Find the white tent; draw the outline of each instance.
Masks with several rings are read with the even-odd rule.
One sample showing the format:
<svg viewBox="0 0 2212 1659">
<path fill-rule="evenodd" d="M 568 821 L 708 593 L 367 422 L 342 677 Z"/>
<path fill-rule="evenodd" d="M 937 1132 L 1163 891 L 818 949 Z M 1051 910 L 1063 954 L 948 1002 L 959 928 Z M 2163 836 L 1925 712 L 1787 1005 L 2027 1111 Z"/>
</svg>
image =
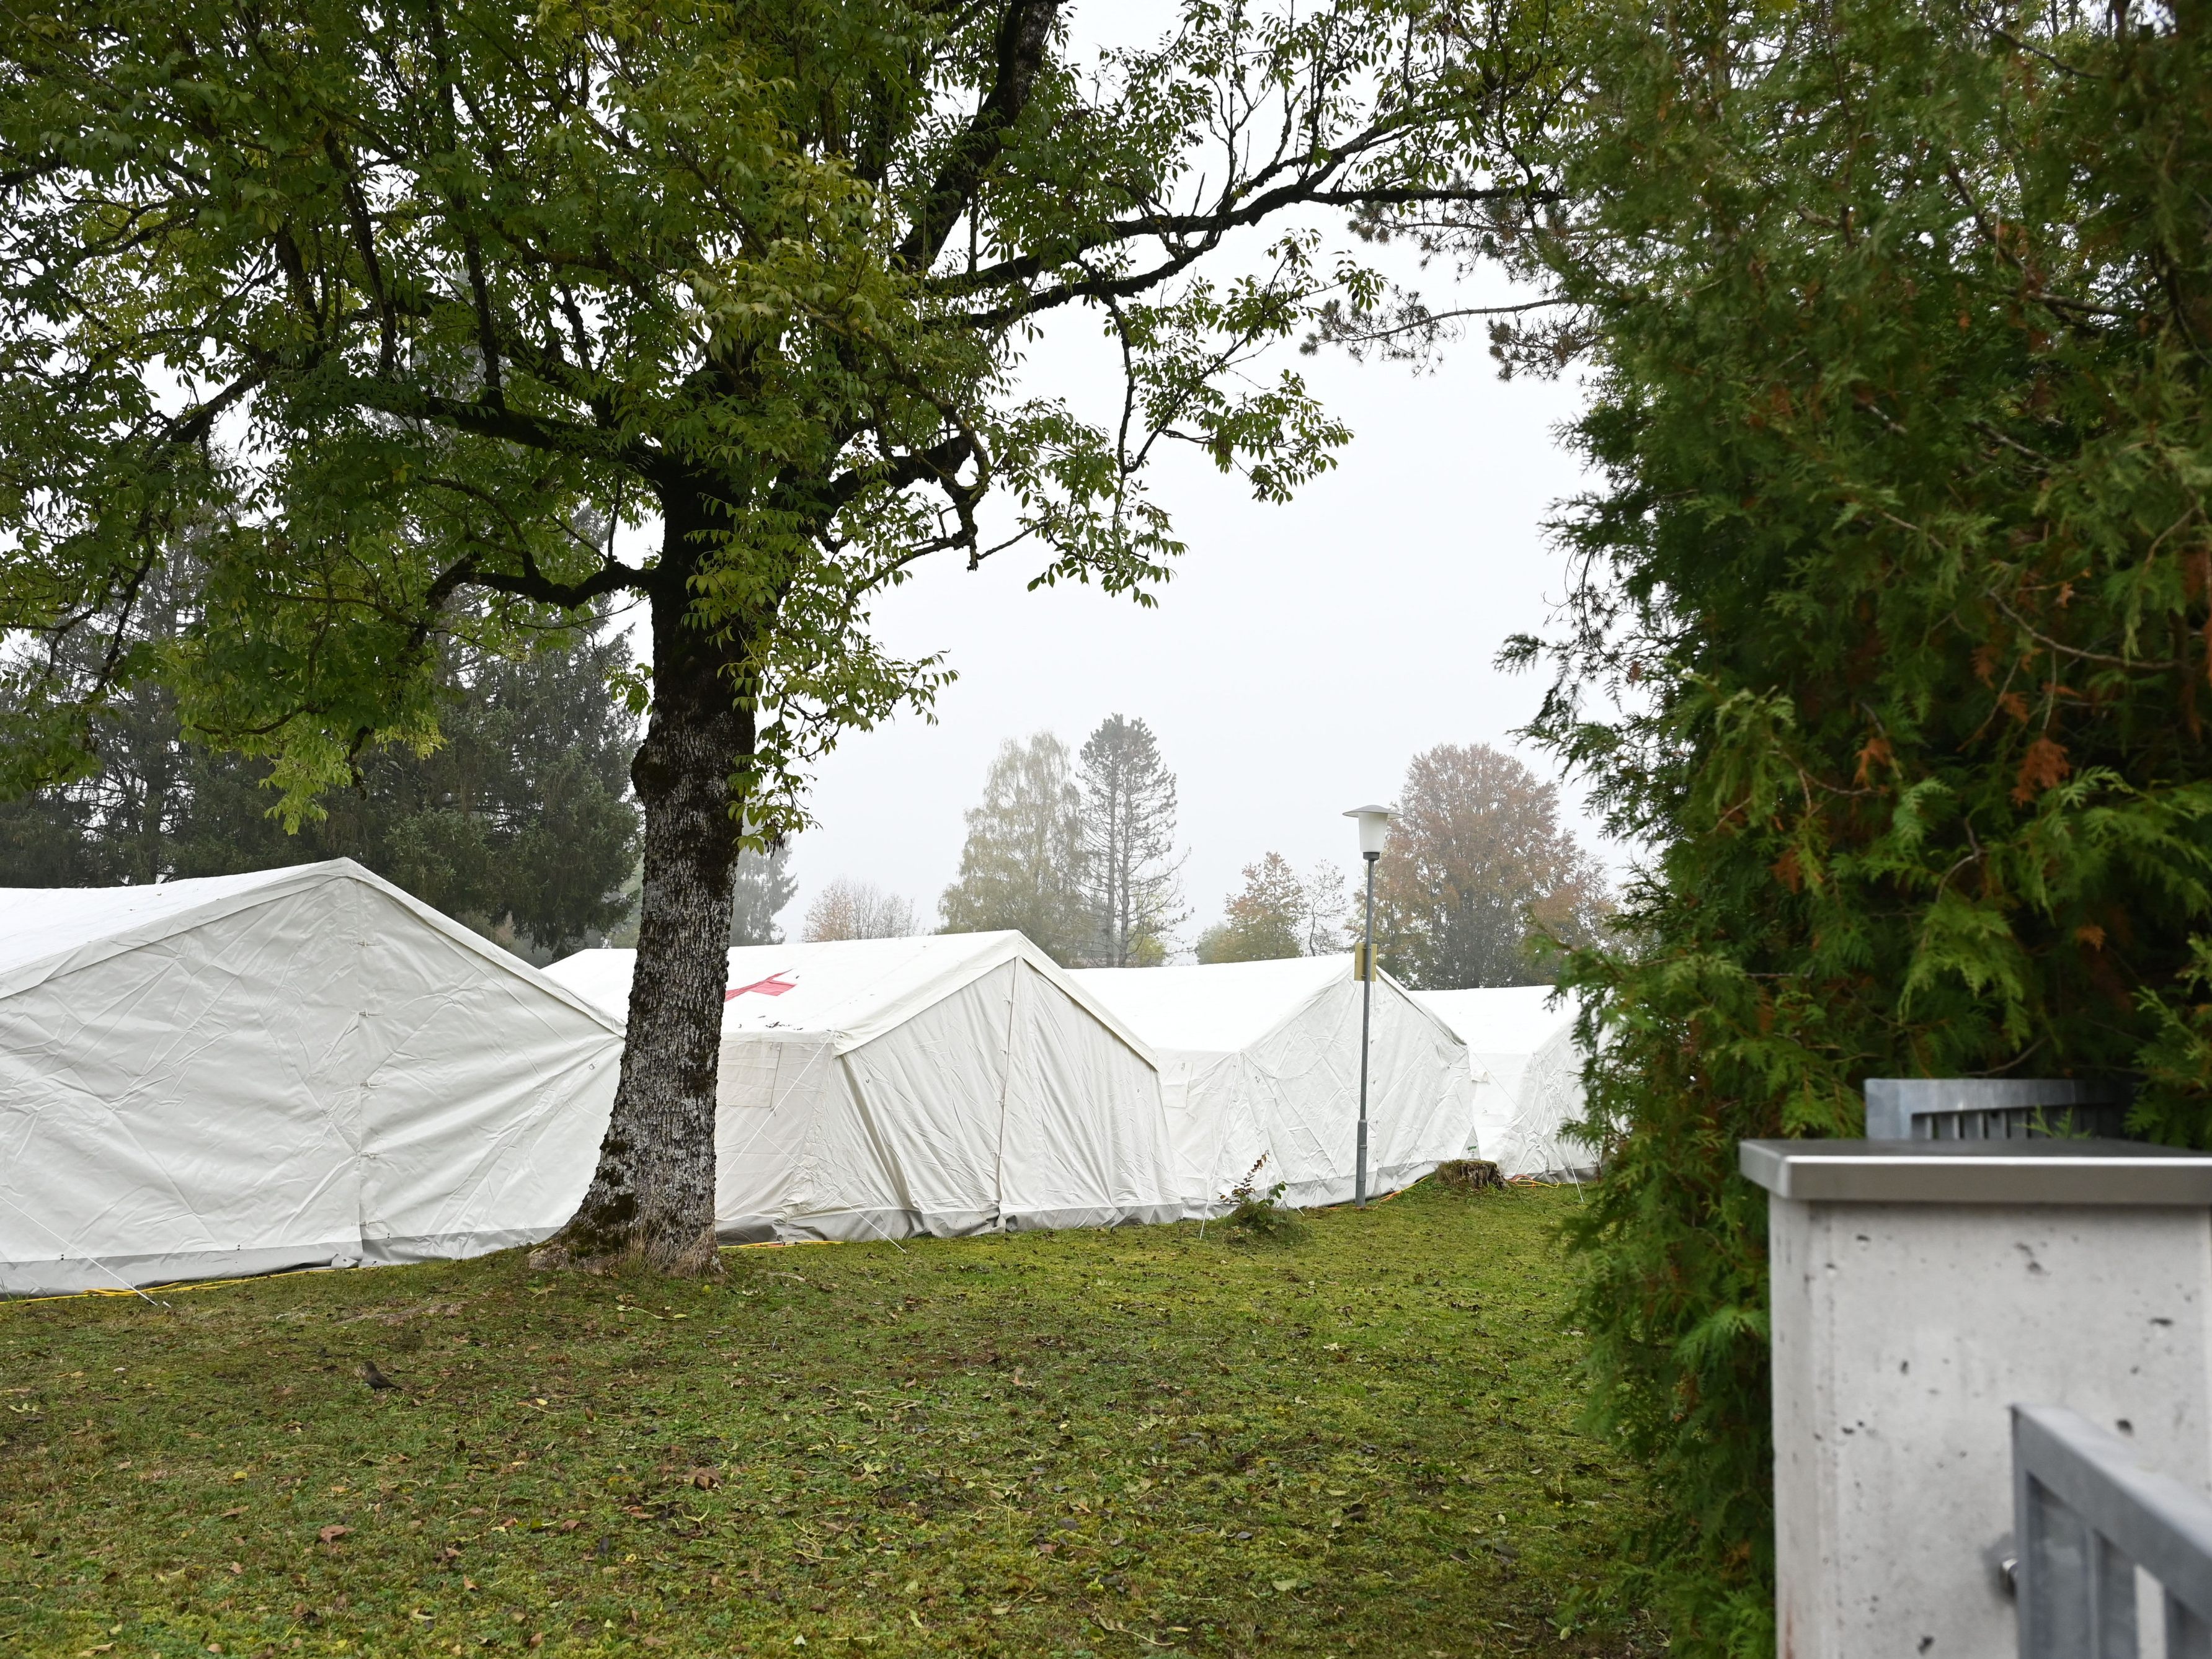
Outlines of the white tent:
<svg viewBox="0 0 2212 1659">
<path fill-rule="evenodd" d="M 1414 993 L 1467 1043 L 1475 1077 L 1475 1155 L 1494 1161 L 1504 1176 L 1559 1176 L 1587 1170 L 1594 1162 L 1589 1149 L 1565 1137 L 1564 1126 L 1583 1115 L 1582 1057 L 1572 1034 L 1577 1011 L 1571 999 L 1562 998 L 1553 1006 L 1554 987 L 1534 986 Z"/>
<path fill-rule="evenodd" d="M 1064 1227 L 1171 1219 L 1177 1212 L 1157 1070 L 1144 1046 L 1020 933 L 1005 932 L 732 949 L 717 1095 L 717 1229 L 728 1239 L 954 1236 L 996 1228 Z M 551 975 L 611 1012 L 626 1012 L 635 951 L 586 951 L 550 968 Z"/>
<path fill-rule="evenodd" d="M 1127 1022 L 1159 1057 L 1186 1214 L 1220 1213 L 1222 1196 L 1266 1157 L 1256 1185 L 1287 1184 L 1282 1202 L 1297 1207 L 1340 1202 L 1353 1197 L 1363 993 L 1348 955 L 1245 963 L 1079 971 L 1071 976 Z M 1465 1050 L 1449 1028 L 1386 975 L 1375 983 L 1370 1082 L 1369 1193 L 1388 1193 L 1422 1177 L 1440 1162 L 1464 1155 L 1473 1108 Z"/>
<path fill-rule="evenodd" d="M 109 890 L 0 890 L 0 1293 L 56 1292 L 363 1261 L 395 1261 L 462 1256 L 542 1239 L 567 1220 L 587 1183 L 613 1096 L 621 1045 L 618 1026 L 571 993 L 349 860 L 255 873 Z"/>
</svg>

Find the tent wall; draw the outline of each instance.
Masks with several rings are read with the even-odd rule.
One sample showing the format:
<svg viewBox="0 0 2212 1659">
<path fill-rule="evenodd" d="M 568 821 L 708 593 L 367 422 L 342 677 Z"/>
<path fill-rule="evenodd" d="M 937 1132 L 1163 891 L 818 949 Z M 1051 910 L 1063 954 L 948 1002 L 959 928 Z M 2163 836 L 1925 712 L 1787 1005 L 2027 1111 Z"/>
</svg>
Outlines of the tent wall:
<svg viewBox="0 0 2212 1659">
<path fill-rule="evenodd" d="M 1502 1174 L 1546 1178 L 1566 1177 L 1590 1172 L 1595 1161 L 1591 1149 L 1568 1138 L 1565 1126 L 1583 1116 L 1582 1058 L 1571 1026 L 1555 1031 L 1517 1066 L 1511 1110 L 1505 1121 L 1483 1140 L 1481 1155 L 1498 1163 Z"/>
<path fill-rule="evenodd" d="M 1474 1133 L 1469 1154 L 1492 1160 L 1507 1177 L 1559 1178 L 1589 1169 L 1593 1160 L 1589 1150 L 1567 1138 L 1564 1126 L 1583 1115 L 1582 1058 L 1573 1036 L 1574 1008 L 1554 1003 L 1552 986 L 1532 986 L 1416 993 L 1419 1000 L 1455 1029 L 1468 1044 L 1475 1085 Z"/>
<path fill-rule="evenodd" d="M 607 1025 L 460 939 L 418 924 L 397 897 L 362 884 L 352 887 L 361 955 L 349 978 L 358 995 L 359 1042 L 367 1066 L 356 1111 L 362 1177 L 361 1237 L 366 1259 L 398 1261 L 463 1257 L 544 1240 L 569 1219 L 588 1184 L 611 1111 L 622 1043 Z"/>
<path fill-rule="evenodd" d="M 891 1028 L 840 1054 L 830 1035 L 725 1029 L 720 1087 L 718 1226 L 728 1240 L 956 1237 L 1000 1228 L 1062 1227 L 1172 1218 L 1178 1212 L 1155 1068 L 1042 971 L 1017 957 L 908 1012 Z"/>
<path fill-rule="evenodd" d="M 361 1261 L 469 1255 L 545 1237 L 566 1218 L 587 1180 L 611 1103 L 620 1040 L 604 1021 L 484 946 L 457 941 L 393 891 L 348 866 L 283 873 L 265 902 L 229 902 L 211 919 L 120 950 L 79 947 L 51 970 L 15 975 L 0 1001 L 0 1293 L 50 1293 Z"/>
<path fill-rule="evenodd" d="M 1007 1056 L 1018 963 L 1008 963 L 917 1011 L 887 1032 L 841 1056 L 835 1085 L 822 1091 L 793 1176 L 793 1202 L 778 1220 L 781 1237 L 960 1237 L 997 1224 L 1000 1140 L 1008 1074 Z"/>
<path fill-rule="evenodd" d="M 355 1154 L 362 1031 L 343 991 L 356 933 L 344 894 L 328 888 L 240 912 L 151 946 L 113 955 L 0 1001 L 0 1292 L 52 1292 L 293 1267 L 361 1254 L 361 1164 Z"/>
<path fill-rule="evenodd" d="M 1086 970 L 1073 976 L 1154 1044 L 1160 1060 L 1179 1194 L 1187 1215 L 1221 1214 L 1230 1189 L 1249 1176 L 1261 1191 L 1282 1182 L 1285 1205 L 1308 1206 L 1346 1201 L 1355 1195 L 1363 989 L 1345 957 L 1164 969 Z M 1368 1192 L 1379 1194 L 1408 1184 L 1466 1148 L 1473 1111 L 1471 1078 L 1463 1048 L 1448 1028 L 1386 977 L 1375 985 L 1370 1069 Z"/>
<path fill-rule="evenodd" d="M 817 1035 L 738 1033 L 725 1030 L 721 1044 L 717 1094 L 717 1229 L 725 1243 L 757 1243 L 775 1238 L 777 1219 L 793 1208 L 803 1146 L 811 1125 L 824 1109 L 823 1097 L 847 1095 L 849 1085 L 832 1042 Z"/>
<path fill-rule="evenodd" d="M 1004 1224 L 1011 1228 L 1061 1228 L 1171 1220 L 1182 1212 L 1156 1066 L 1104 1027 L 1054 980 L 1024 963 L 1015 982 L 1009 1085 L 1000 1154 L 999 1200 Z"/>
<path fill-rule="evenodd" d="M 1347 977 L 1322 991 L 1299 1014 L 1244 1054 L 1242 1087 L 1258 1095 L 1252 1115 L 1267 1126 L 1268 1146 L 1242 1150 L 1219 1174 L 1237 1180 L 1250 1165 L 1242 1151 L 1272 1152 L 1259 1184 L 1287 1182 L 1284 1202 L 1303 1207 L 1349 1201 L 1355 1193 L 1362 987 Z M 1371 1196 L 1409 1185 L 1464 1148 L 1473 1113 L 1471 1085 L 1461 1045 L 1393 986 L 1378 983 L 1373 1006 L 1370 1060 L 1368 1191 Z"/>
</svg>

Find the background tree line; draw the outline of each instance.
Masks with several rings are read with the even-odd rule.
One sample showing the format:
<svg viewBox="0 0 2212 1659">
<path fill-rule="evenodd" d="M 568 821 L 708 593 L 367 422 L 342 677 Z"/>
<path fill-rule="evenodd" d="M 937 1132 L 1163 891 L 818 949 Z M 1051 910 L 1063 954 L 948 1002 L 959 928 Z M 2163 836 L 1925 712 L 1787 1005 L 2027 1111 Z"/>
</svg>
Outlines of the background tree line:
<svg viewBox="0 0 2212 1659">
<path fill-rule="evenodd" d="M 267 764 L 193 742 L 171 697 L 153 684 L 135 688 L 103 713 L 94 728 L 98 767 L 74 783 L 0 804 L 0 886 L 98 885 L 222 874 L 348 855 L 528 958 L 542 963 L 590 944 L 635 944 L 639 821 L 625 776 L 636 722 L 608 686 L 629 665 L 625 643 L 604 614 L 577 629 L 549 629 L 533 653 L 514 660 L 450 652 L 441 743 L 424 754 L 386 744 L 362 756 L 357 782 L 291 835 L 271 815 Z M 944 932 L 1017 927 L 1064 964 L 1155 965 L 1183 947 L 1176 782 L 1146 721 L 1115 714 L 1073 753 L 1050 732 L 1006 743 L 988 774 L 983 800 L 969 811 L 959 875 L 939 901 Z M 1441 745 L 1411 764 L 1377 884 L 1377 935 L 1385 966 L 1417 987 L 1522 983 L 1547 973 L 1552 945 L 1586 943 L 1606 901 L 1601 877 L 1557 820 L 1557 789 L 1488 747 Z M 1360 919 L 1342 867 L 1323 860 L 1303 878 L 1273 851 L 1251 866 L 1194 946 L 1201 963 L 1330 954 L 1351 948 Z M 806 940 L 907 936 L 926 930 L 912 902 L 866 880 L 838 876 L 820 888 L 800 923 Z M 734 876 L 731 944 L 781 943 L 780 916 L 797 892 L 789 843 L 741 854 Z M 141 629 L 157 643 L 185 621 L 167 591 L 143 607 Z"/>
<path fill-rule="evenodd" d="M 420 750 L 398 743 L 368 745 L 356 758 L 353 786 L 331 793 L 294 835 L 272 816 L 271 762 L 205 746 L 187 730 L 174 696 L 156 680 L 137 682 L 100 708 L 87 732 L 89 766 L 70 782 L 0 802 L 0 886 L 105 885 L 233 873 L 343 856 L 355 859 L 434 907 L 541 963 L 623 928 L 633 905 L 640 821 L 627 784 L 636 723 L 608 684 L 631 660 L 628 647 L 603 611 L 574 627 L 546 629 L 526 656 L 490 656 L 455 642 L 444 653 L 438 743 Z M 139 599 L 131 629 L 134 642 L 158 651 L 194 621 L 185 586 L 158 578 Z M 66 645 L 64 670 L 90 678 L 100 641 L 78 633 Z"/>
<path fill-rule="evenodd" d="M 1049 732 L 1005 744 L 987 775 L 983 800 L 969 812 L 957 878 L 940 895 L 939 911 L 945 932 L 1016 927 L 1062 964 L 1133 966 L 1159 963 L 1173 947 L 1173 931 L 1184 921 L 1176 834 L 1177 785 L 1146 722 L 1115 714 L 1101 722 L 1076 755 Z"/>
<path fill-rule="evenodd" d="M 1176 931 L 1186 921 L 1176 844 L 1176 783 L 1146 722 L 1116 714 L 1103 721 L 1075 754 L 1049 732 L 1006 743 L 988 769 L 982 801 L 969 811 L 959 874 L 939 901 L 944 932 L 1018 928 L 1065 965 L 1157 965 L 1183 947 Z M 1443 745 L 1416 757 L 1408 769 L 1376 889 L 1378 951 L 1387 969 L 1418 988 L 1540 983 L 1554 971 L 1559 950 L 1591 944 L 1611 903 L 1601 870 L 1559 822 L 1558 786 L 1540 782 L 1522 763 L 1485 745 Z M 1224 897 L 1222 919 L 1197 935 L 1194 953 L 1202 963 L 1331 954 L 1351 948 L 1361 915 L 1341 866 L 1323 860 L 1303 878 L 1279 853 L 1269 852 L 1243 870 L 1242 887 Z M 919 931 L 912 907 L 869 884 L 840 880 L 825 889 L 808 914 L 807 938 L 840 938 Z"/>
<path fill-rule="evenodd" d="M 1418 989 L 1547 983 L 1556 975 L 1560 951 L 1594 943 L 1612 902 L 1602 870 L 1559 821 L 1559 786 L 1540 781 L 1522 763 L 1488 746 L 1442 744 L 1413 757 L 1394 806 L 1395 813 L 1376 874 L 1376 934 L 1378 958 L 1388 971 Z M 1358 942 L 1363 925 L 1362 890 L 1347 886 L 1342 868 L 1324 860 L 1302 879 L 1281 854 L 1272 852 L 1243 870 L 1243 886 L 1225 899 L 1223 921 L 1200 935 L 1195 953 L 1201 963 L 1335 953 Z"/>
</svg>

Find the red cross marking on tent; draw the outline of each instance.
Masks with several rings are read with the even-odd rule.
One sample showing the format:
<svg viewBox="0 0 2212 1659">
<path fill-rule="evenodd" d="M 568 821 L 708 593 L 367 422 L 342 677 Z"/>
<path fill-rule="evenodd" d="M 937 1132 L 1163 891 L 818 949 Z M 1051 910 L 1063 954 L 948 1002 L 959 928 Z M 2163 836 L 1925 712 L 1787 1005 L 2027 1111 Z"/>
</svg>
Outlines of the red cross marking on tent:
<svg viewBox="0 0 2212 1659">
<path fill-rule="evenodd" d="M 779 972 L 762 981 L 745 986 L 731 988 L 726 993 L 726 1003 L 748 993 L 756 993 L 772 997 L 780 996 L 797 988 L 793 983 L 786 981 Z"/>
</svg>

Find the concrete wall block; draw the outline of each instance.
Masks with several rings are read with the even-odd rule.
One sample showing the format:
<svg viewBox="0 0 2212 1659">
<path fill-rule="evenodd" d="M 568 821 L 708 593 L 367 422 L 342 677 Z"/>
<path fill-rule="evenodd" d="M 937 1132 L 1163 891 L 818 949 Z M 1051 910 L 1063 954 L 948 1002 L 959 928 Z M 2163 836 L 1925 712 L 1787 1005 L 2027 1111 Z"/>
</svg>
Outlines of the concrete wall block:
<svg viewBox="0 0 2212 1659">
<path fill-rule="evenodd" d="M 2068 1406 L 2139 1446 L 2175 1477 L 2212 1491 L 2212 1203 L 2172 1203 L 2176 1182 L 2197 1178 L 2177 1164 L 2142 1170 L 2156 1149 L 2097 1150 L 2100 1143 L 2015 1143 L 2034 1168 L 1984 1152 L 1967 1159 L 1948 1200 L 1930 1200 L 1930 1143 L 1865 1156 L 1871 1143 L 1765 1143 L 1747 1145 L 1745 1168 L 1769 1187 L 1779 1648 L 1786 1659 L 2012 1659 L 2016 1622 L 1986 1553 L 2013 1526 L 2008 1407 L 2014 1402 Z M 2165 1202 L 1992 1202 L 2028 1180 L 2048 1190 L 2062 1161 L 2107 1159 L 2079 1184 L 2109 1196 L 2133 1180 Z M 1879 1189 L 1893 1151 L 1899 1186 L 1919 1201 L 1787 1196 L 1793 1158 L 1798 1192 Z M 2197 1158 L 2208 1192 L 2212 1192 L 2212 1159 Z M 1806 1165 L 1824 1154 L 1833 1164 L 1826 1173 Z M 1786 1149 L 1755 1161 L 1750 1146 Z"/>
</svg>

